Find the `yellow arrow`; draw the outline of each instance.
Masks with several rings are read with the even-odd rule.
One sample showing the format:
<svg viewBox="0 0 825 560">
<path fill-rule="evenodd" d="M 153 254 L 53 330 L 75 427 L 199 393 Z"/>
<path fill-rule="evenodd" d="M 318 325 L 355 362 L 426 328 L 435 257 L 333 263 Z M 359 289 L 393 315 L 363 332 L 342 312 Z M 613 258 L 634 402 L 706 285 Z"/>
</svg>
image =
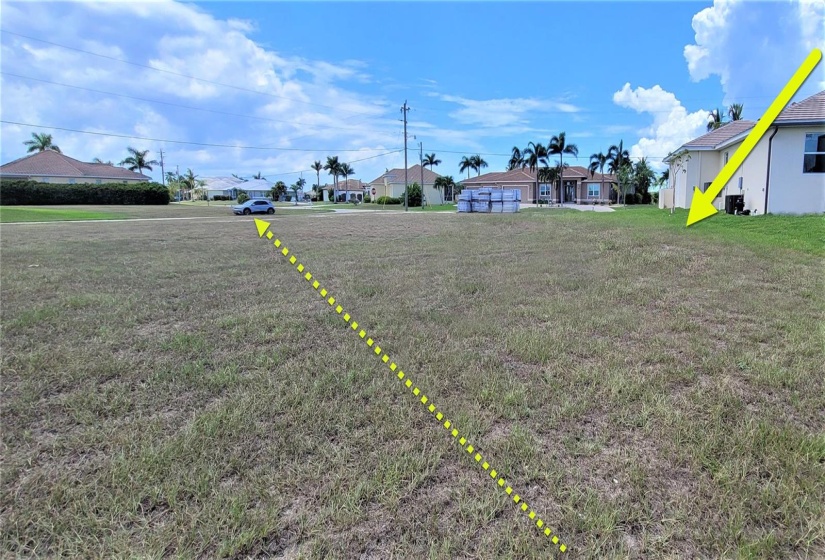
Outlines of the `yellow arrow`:
<svg viewBox="0 0 825 560">
<path fill-rule="evenodd" d="M 267 230 L 270 225 L 268 222 L 255 218 L 255 224 L 258 232 L 259 238 L 263 236 Z"/>
<path fill-rule="evenodd" d="M 695 186 L 686 227 L 713 215 L 718 211 L 712 204 L 713 200 L 717 197 L 726 184 L 763 136 L 772 123 L 809 76 L 822 58 L 822 52 L 818 49 L 813 49 L 760 119 L 708 188 L 704 194 Z"/>
</svg>

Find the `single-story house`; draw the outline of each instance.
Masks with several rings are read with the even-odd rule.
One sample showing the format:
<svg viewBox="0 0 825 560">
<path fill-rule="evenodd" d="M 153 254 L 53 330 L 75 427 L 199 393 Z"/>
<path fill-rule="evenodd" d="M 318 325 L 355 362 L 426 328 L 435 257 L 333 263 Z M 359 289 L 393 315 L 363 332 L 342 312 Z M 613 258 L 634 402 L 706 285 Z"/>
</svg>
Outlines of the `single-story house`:
<svg viewBox="0 0 825 560">
<path fill-rule="evenodd" d="M 405 174 L 403 168 L 396 168 L 388 171 L 369 183 L 370 195 L 375 199 L 384 196 L 396 198 L 403 198 L 405 189 Z M 423 171 L 423 186 L 422 190 L 426 204 L 440 204 L 442 195 L 434 186 L 435 180 L 441 176 L 425 167 Z M 422 167 L 417 165 L 407 168 L 407 185 L 415 183 L 422 184 Z M 443 193 L 445 200 L 451 200 L 452 193 Z"/>
<path fill-rule="evenodd" d="M 362 202 L 365 194 L 368 194 L 368 186 L 359 179 L 347 179 L 346 181 L 342 180 L 338 181 L 337 188 L 334 184 L 326 184 L 321 187 L 324 201 L 330 201 L 328 191 L 333 189 L 335 198 L 340 202 L 356 200 L 354 201 Z"/>
<path fill-rule="evenodd" d="M 31 180 L 45 183 L 82 184 L 127 183 L 134 183 L 151 181 L 150 177 L 125 168 L 101 163 L 89 163 L 80 161 L 53 150 L 43 150 L 23 157 L 0 166 L 0 178 Z"/>
<path fill-rule="evenodd" d="M 825 212 L 825 90 L 812 96 L 787 106 L 778 116 L 714 201 L 714 206 L 721 211 L 725 208 L 725 196 L 742 195 L 745 209 L 753 214 L 778 213 L 796 214 Z M 665 159 L 670 168 L 670 185 L 660 191 L 660 208 L 689 208 L 692 201 L 694 185 L 704 192 L 742 143 L 756 122 L 741 120 L 728 123 L 717 129 L 688 142 Z"/>
<path fill-rule="evenodd" d="M 613 187 L 617 183 L 615 175 L 595 173 L 591 175 L 588 169 L 580 166 L 569 166 L 564 169 L 562 178 L 563 182 L 564 202 L 584 204 L 591 203 L 604 203 L 616 200 L 616 193 Z M 526 168 L 520 168 L 508 171 L 489 173 L 460 181 L 464 189 L 474 189 L 488 187 L 506 189 L 519 189 L 521 193 L 521 200 L 528 203 L 535 203 L 536 199 L 537 172 Z M 548 183 L 538 183 L 539 199 L 553 203 L 559 203 L 559 187 L 557 182 L 552 185 Z"/>
<path fill-rule="evenodd" d="M 193 189 L 212 200 L 216 196 L 227 196 L 231 199 L 236 199 L 239 193 L 243 191 L 251 198 L 267 198 L 271 196 L 271 191 L 273 187 L 273 183 L 263 179 L 253 179 L 245 180 L 234 177 L 202 177 L 203 185 Z"/>
</svg>

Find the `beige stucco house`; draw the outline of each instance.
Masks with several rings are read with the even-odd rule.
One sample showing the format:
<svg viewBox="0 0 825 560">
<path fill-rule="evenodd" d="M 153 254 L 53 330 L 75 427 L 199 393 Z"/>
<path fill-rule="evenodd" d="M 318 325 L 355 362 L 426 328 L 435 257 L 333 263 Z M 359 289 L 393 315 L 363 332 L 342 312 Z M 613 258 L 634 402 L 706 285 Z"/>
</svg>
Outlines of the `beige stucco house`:
<svg viewBox="0 0 825 560">
<path fill-rule="evenodd" d="M 374 200 L 379 197 L 386 196 L 403 199 L 405 187 L 405 174 L 403 168 L 396 168 L 388 171 L 369 183 L 370 194 Z M 441 176 L 425 167 L 423 171 L 423 193 L 427 204 L 440 204 L 442 195 L 434 187 L 435 180 Z M 414 183 L 422 184 L 422 167 L 417 165 L 407 168 L 407 181 L 410 186 Z M 451 193 L 444 193 L 446 201 Z"/>
<path fill-rule="evenodd" d="M 727 195 L 742 195 L 745 208 L 755 215 L 769 213 L 799 214 L 825 212 L 825 90 L 784 109 L 714 201 L 714 207 L 723 211 Z M 689 208 L 692 201 L 694 185 L 704 192 L 751 131 L 756 122 L 743 120 L 732 122 L 687 143 L 665 159 L 670 168 L 670 186 L 660 191 L 660 208 Z"/>
<path fill-rule="evenodd" d="M 44 150 L 18 159 L 0 166 L 0 178 L 32 180 L 47 183 L 62 183 L 66 184 L 83 183 L 87 184 L 120 183 L 133 183 L 150 181 L 150 177 L 129 170 L 125 168 L 101 163 L 88 163 L 80 161 L 53 150 Z"/>
<path fill-rule="evenodd" d="M 597 172 L 592 175 L 586 168 L 579 166 L 565 167 L 562 178 L 565 198 L 565 202 L 582 204 L 595 203 L 606 203 L 616 199 L 616 195 L 613 185 L 617 183 L 615 176 L 607 174 L 603 175 Z M 517 189 L 521 191 L 521 201 L 528 203 L 535 203 L 536 195 L 536 179 L 537 173 L 528 169 L 515 169 L 510 171 L 489 173 L 461 181 L 463 188 L 470 189 L 487 187 L 507 189 Z M 539 183 L 539 198 L 554 204 L 559 202 L 559 184 Z"/>
</svg>

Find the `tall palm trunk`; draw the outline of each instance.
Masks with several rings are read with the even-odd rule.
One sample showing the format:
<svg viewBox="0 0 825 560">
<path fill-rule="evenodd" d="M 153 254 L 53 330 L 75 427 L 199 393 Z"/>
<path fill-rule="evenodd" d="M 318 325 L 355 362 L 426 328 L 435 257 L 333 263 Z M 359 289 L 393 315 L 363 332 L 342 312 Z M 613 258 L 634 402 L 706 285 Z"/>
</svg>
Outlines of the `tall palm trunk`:
<svg viewBox="0 0 825 560">
<path fill-rule="evenodd" d="M 564 191 L 563 178 L 563 150 L 560 150 L 559 153 L 560 158 L 559 181 L 559 205 L 561 206 L 564 201 L 564 194 L 563 189 Z"/>
</svg>

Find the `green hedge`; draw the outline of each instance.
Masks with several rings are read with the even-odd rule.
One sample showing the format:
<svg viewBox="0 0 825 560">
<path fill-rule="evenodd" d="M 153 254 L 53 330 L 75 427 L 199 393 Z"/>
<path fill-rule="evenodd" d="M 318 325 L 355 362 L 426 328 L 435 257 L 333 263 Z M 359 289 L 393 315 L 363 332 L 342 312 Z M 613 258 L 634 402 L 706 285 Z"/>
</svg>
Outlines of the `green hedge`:
<svg viewBox="0 0 825 560">
<path fill-rule="evenodd" d="M 376 201 L 376 203 L 381 205 L 386 204 L 399 204 L 403 203 L 403 200 L 399 198 L 395 198 L 387 196 L 380 196 Z"/>
<path fill-rule="evenodd" d="M 0 205 L 60 205 L 83 204 L 132 205 L 169 205 L 170 199 L 168 189 L 162 185 L 154 182 L 136 183 L 74 184 L 42 183 L 33 181 L 0 179 Z"/>
</svg>

